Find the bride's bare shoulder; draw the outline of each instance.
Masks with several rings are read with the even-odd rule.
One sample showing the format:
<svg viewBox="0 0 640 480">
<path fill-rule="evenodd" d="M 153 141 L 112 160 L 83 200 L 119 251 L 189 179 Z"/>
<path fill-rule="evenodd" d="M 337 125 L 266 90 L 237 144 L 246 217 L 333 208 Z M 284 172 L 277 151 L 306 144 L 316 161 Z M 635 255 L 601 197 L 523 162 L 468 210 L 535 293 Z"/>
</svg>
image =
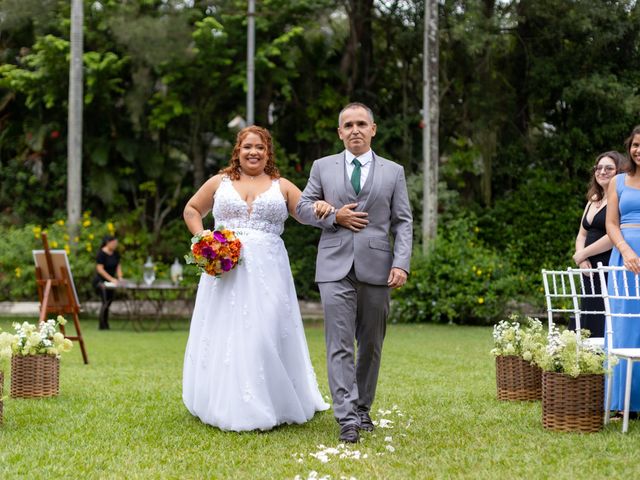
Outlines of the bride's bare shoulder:
<svg viewBox="0 0 640 480">
<path fill-rule="evenodd" d="M 208 179 L 202 186 L 201 188 L 206 190 L 215 192 L 220 185 L 223 179 L 224 175 L 222 174 L 216 174 Z"/>
</svg>

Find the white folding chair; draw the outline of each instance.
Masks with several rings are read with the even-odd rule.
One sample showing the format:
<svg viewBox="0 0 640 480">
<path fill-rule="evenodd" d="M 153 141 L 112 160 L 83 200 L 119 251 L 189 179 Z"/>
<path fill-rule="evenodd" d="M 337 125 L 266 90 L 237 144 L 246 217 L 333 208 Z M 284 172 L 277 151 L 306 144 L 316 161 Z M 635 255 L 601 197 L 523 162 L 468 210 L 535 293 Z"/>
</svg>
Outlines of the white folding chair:
<svg viewBox="0 0 640 480">
<path fill-rule="evenodd" d="M 604 337 L 591 337 L 581 340 L 581 316 L 586 315 L 605 315 L 605 310 L 582 310 L 582 300 L 588 298 L 602 298 L 602 292 L 594 292 L 592 287 L 594 277 L 598 277 L 599 273 L 597 268 L 584 269 L 568 268 L 564 270 L 542 270 L 544 288 L 547 307 L 548 323 L 550 332 L 554 324 L 554 314 L 560 313 L 574 315 L 576 330 L 579 342 L 604 348 Z"/>
<path fill-rule="evenodd" d="M 640 361 L 640 347 L 634 348 L 613 348 L 613 336 L 612 317 L 624 317 L 640 320 L 640 275 L 634 275 L 623 267 L 606 266 L 599 265 L 599 272 L 603 293 L 605 307 L 607 354 L 627 361 L 624 401 L 624 407 L 622 433 L 626 433 L 628 429 L 631 386 L 634 362 Z M 637 313 L 625 313 L 611 310 L 611 300 L 622 300 L 628 302 L 637 302 Z M 605 404 L 605 425 L 610 419 L 612 378 L 611 372 L 607 377 L 607 384 Z"/>
</svg>

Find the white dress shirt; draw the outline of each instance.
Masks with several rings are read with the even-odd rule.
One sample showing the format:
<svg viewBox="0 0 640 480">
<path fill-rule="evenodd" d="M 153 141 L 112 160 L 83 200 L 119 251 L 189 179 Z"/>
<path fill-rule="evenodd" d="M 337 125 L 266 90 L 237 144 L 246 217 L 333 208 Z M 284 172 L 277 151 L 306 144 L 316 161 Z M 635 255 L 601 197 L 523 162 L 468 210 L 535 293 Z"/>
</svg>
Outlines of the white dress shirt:
<svg viewBox="0 0 640 480">
<path fill-rule="evenodd" d="M 347 150 L 345 152 L 346 171 L 349 179 L 351 178 L 354 168 L 354 166 L 352 162 L 355 157 L 361 164 L 361 169 L 360 186 L 361 190 L 363 189 L 368 176 L 373 158 L 373 154 L 371 148 L 368 151 L 356 157 L 353 153 Z"/>
</svg>

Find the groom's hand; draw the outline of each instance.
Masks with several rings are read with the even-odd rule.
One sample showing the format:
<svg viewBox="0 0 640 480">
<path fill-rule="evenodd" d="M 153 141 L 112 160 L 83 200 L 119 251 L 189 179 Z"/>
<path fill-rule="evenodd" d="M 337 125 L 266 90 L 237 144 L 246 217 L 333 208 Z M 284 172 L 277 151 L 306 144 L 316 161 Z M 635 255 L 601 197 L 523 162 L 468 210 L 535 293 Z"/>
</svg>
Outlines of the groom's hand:
<svg viewBox="0 0 640 480">
<path fill-rule="evenodd" d="M 347 204 L 336 211 L 336 222 L 340 225 L 344 227 L 357 232 L 365 228 L 369 222 L 367 218 L 368 214 L 367 212 L 354 211 L 358 204 L 356 203 L 350 203 L 352 204 Z"/>
<path fill-rule="evenodd" d="M 397 288 L 401 287 L 406 283 L 407 279 L 407 272 L 397 267 L 393 267 L 390 272 L 388 280 L 388 286 L 391 288 Z"/>
</svg>

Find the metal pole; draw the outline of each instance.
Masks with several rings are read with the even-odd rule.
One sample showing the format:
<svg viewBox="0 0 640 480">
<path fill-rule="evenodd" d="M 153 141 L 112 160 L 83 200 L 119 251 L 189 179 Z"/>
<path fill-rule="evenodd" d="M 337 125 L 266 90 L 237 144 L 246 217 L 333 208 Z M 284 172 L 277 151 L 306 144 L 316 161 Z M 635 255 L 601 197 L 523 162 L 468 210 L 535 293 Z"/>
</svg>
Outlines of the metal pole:
<svg viewBox="0 0 640 480">
<path fill-rule="evenodd" d="M 82 60 L 83 50 L 83 0 L 72 0 L 70 44 L 69 95 L 68 118 L 68 149 L 67 172 L 67 219 L 71 245 L 75 245 L 75 240 L 80 220 L 82 204 L 82 136 L 83 114 L 83 64 Z"/>
<path fill-rule="evenodd" d="M 254 104 L 255 82 L 255 27 L 255 0 L 248 0 L 248 24 L 247 47 L 247 97 L 246 101 L 247 117 L 247 125 L 254 125 Z"/>
</svg>

